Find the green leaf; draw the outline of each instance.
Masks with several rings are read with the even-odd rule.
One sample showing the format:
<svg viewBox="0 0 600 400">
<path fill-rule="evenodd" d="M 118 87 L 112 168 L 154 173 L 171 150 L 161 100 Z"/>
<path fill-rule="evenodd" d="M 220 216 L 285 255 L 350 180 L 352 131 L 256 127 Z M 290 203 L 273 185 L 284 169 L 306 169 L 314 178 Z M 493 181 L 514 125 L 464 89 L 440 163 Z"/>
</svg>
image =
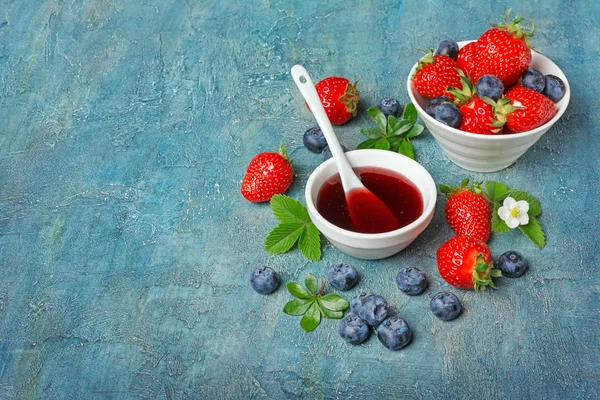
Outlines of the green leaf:
<svg viewBox="0 0 600 400">
<path fill-rule="evenodd" d="M 324 308 L 326 308 L 332 311 L 344 311 L 348 309 L 349 303 L 344 299 L 340 296 L 336 294 L 328 294 L 319 298 L 318 300 Z"/>
<path fill-rule="evenodd" d="M 317 294 L 318 286 L 318 281 L 316 277 L 312 274 L 309 273 L 306 277 L 305 280 L 305 285 L 308 290 L 313 294 L 315 295 Z"/>
<path fill-rule="evenodd" d="M 402 119 L 404 120 L 399 121 L 390 132 L 388 136 L 394 136 L 401 135 L 406 132 L 410 131 L 415 124 L 415 122 L 410 120 L 406 120 Z"/>
<path fill-rule="evenodd" d="M 526 235 L 525 236 L 529 239 L 539 248 L 542 249 L 545 245 L 546 240 L 544 232 L 540 224 L 536 218 L 530 215 L 529 219 L 529 223 L 526 225 L 521 225 L 517 228 Z"/>
<path fill-rule="evenodd" d="M 380 138 L 375 144 L 375 149 L 385 150 L 389 150 L 390 148 L 390 143 L 388 139 L 386 138 Z"/>
<path fill-rule="evenodd" d="M 299 316 L 304 314 L 308 309 L 316 301 L 313 299 L 296 299 L 287 302 L 284 306 L 283 311 L 285 314 L 293 316 Z"/>
<path fill-rule="evenodd" d="M 303 223 L 293 222 L 291 223 L 282 223 L 273 229 L 268 235 L 265 240 L 265 250 L 270 253 L 275 254 L 283 253 L 289 250 L 296 242 L 301 235 L 305 230 L 305 226 Z"/>
<path fill-rule="evenodd" d="M 403 114 L 403 119 L 405 120 L 409 120 L 413 122 L 417 122 L 418 115 L 417 111 L 413 103 L 408 103 L 405 108 Z"/>
<path fill-rule="evenodd" d="M 386 129 L 387 121 L 385 116 L 378 107 L 372 107 L 367 110 L 368 114 L 371 118 L 383 132 L 386 132 Z"/>
<path fill-rule="evenodd" d="M 399 146 L 398 153 L 402 154 L 412 159 L 414 159 L 414 151 L 412 145 L 408 140 L 404 139 L 403 139 Z"/>
<path fill-rule="evenodd" d="M 369 139 L 361 143 L 357 146 L 357 150 L 364 149 L 370 149 L 375 148 L 375 143 L 379 140 L 377 139 Z"/>
<path fill-rule="evenodd" d="M 286 284 L 286 287 L 291 295 L 297 298 L 302 299 L 314 299 L 314 298 L 303 286 L 296 282 L 290 282 Z"/>
<path fill-rule="evenodd" d="M 321 314 L 320 310 L 316 302 L 313 303 L 308 309 L 305 313 L 300 322 L 301 327 L 307 332 L 311 332 L 320 324 Z"/>
<path fill-rule="evenodd" d="M 390 148 L 389 150 L 394 152 L 398 152 L 400 144 L 404 139 L 400 136 L 395 136 L 388 139 L 390 143 Z"/>
<path fill-rule="evenodd" d="M 360 130 L 361 133 L 367 137 L 371 139 L 378 139 L 384 136 L 381 130 L 377 128 L 373 127 L 365 127 Z"/>
<path fill-rule="evenodd" d="M 321 312 L 326 318 L 331 319 L 339 319 L 343 318 L 344 312 L 342 311 L 333 311 L 324 307 L 322 306 L 324 305 L 317 303 L 319 304 L 319 308 Z"/>
<path fill-rule="evenodd" d="M 403 136 L 407 138 L 412 138 L 417 136 L 421 134 L 424 130 L 424 126 L 423 126 L 419 124 L 414 124 L 414 126 Z"/>
<path fill-rule="evenodd" d="M 541 214 L 542 210 L 540 202 L 533 196 L 527 192 L 513 189 L 509 189 L 505 197 L 512 197 L 517 201 L 526 200 L 529 204 L 529 209 L 528 214 L 535 217 Z"/>
<path fill-rule="evenodd" d="M 394 115 L 390 115 L 389 117 L 388 115 L 388 123 L 387 132 L 388 134 L 392 131 L 399 121 Z"/>
<path fill-rule="evenodd" d="M 498 202 L 502 201 L 505 197 L 506 192 L 508 191 L 507 186 L 500 182 L 490 181 L 485 181 L 484 186 L 486 190 L 487 195 L 491 201 Z"/>
<path fill-rule="evenodd" d="M 321 257 L 321 253 L 320 234 L 314 223 L 311 222 L 306 225 L 299 239 L 299 248 L 302 253 L 308 260 L 313 261 L 318 261 Z"/>
<path fill-rule="evenodd" d="M 290 222 L 307 222 L 311 220 L 305 207 L 299 201 L 287 196 L 278 194 L 272 197 L 270 204 L 274 215 L 276 219 L 283 223 Z"/>
<path fill-rule="evenodd" d="M 501 205 L 498 203 L 494 203 L 493 205 L 491 223 L 492 231 L 500 233 L 507 232 L 511 230 L 507 225 L 504 220 L 501 219 L 498 214 L 498 211 Z"/>
<path fill-rule="evenodd" d="M 450 186 L 445 184 L 439 184 L 440 192 L 446 194 L 450 193 L 452 190 Z"/>
</svg>

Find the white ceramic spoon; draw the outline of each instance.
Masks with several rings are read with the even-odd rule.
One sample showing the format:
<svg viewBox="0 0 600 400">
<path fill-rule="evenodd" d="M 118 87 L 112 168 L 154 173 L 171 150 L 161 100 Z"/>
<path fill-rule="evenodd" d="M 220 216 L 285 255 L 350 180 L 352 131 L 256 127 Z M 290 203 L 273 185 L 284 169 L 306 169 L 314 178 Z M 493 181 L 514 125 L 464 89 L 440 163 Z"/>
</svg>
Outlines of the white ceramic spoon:
<svg viewBox="0 0 600 400">
<path fill-rule="evenodd" d="M 351 167 L 339 142 L 308 72 L 300 65 L 294 65 L 291 70 L 291 74 L 294 80 L 315 118 L 326 139 L 337 167 L 346 197 L 346 201 L 351 219 L 356 229 L 362 233 L 378 233 L 391 231 L 399 228 L 399 223 L 394 213 L 376 196 L 364 186 Z"/>
</svg>

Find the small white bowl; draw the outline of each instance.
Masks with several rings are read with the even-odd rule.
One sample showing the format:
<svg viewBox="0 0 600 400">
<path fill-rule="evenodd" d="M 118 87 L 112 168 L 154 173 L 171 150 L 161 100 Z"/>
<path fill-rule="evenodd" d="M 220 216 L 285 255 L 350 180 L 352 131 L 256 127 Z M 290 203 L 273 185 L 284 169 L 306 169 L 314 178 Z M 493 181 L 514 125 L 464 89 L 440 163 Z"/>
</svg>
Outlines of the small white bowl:
<svg viewBox="0 0 600 400">
<path fill-rule="evenodd" d="M 415 106 L 419 115 L 439 145 L 450 160 L 463 169 L 478 172 L 492 172 L 501 170 L 511 165 L 548 130 L 554 125 L 566 110 L 570 99 L 570 87 L 567 79 L 563 72 L 548 58 L 533 51 L 530 67 L 540 70 L 544 74 L 554 74 L 563 80 L 566 90 L 564 97 L 556 103 L 557 113 L 551 120 L 542 126 L 532 130 L 520 133 L 500 135 L 483 135 L 464 132 L 441 123 L 430 116 L 425 111 L 428 100 L 417 92 L 411 79 L 418 64 L 413 66 L 408 76 L 407 87 L 410 99 Z M 472 41 L 464 41 L 458 43 L 461 48 Z"/>
<path fill-rule="evenodd" d="M 423 201 L 423 213 L 417 220 L 402 228 L 390 232 L 374 234 L 366 234 L 349 231 L 336 226 L 320 215 L 316 208 L 317 196 L 323 184 L 338 172 L 333 159 L 327 160 L 314 170 L 308 180 L 305 191 L 307 208 L 311 219 L 322 234 L 338 249 L 353 257 L 372 260 L 385 258 L 397 253 L 405 248 L 422 233 L 432 220 L 437 197 L 437 190 L 436 185 L 428 171 L 418 163 L 407 157 L 394 152 L 382 150 L 356 150 L 345 153 L 352 167 L 378 167 L 394 171 L 403 175 L 416 185 L 421 194 Z"/>
</svg>

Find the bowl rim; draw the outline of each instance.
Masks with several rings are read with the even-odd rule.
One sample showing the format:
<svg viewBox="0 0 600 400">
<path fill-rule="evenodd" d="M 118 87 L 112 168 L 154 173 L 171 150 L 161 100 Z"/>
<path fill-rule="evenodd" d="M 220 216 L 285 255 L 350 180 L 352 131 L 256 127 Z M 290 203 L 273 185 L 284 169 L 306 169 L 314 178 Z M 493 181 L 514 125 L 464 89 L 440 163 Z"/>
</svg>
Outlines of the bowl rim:
<svg viewBox="0 0 600 400">
<path fill-rule="evenodd" d="M 559 102 L 564 102 L 564 106 L 560 108 L 557 107 L 557 113 L 552 119 L 541 126 L 532 130 L 517 133 L 494 135 L 484 135 L 467 132 L 462 131 L 444 124 L 436 120 L 432 117 L 420 106 L 415 97 L 413 92 L 414 88 L 411 77 L 414 73 L 417 66 L 418 62 L 414 64 L 409 73 L 407 80 L 407 91 L 410 100 L 417 109 L 421 111 L 419 114 L 426 122 L 445 130 L 448 133 L 457 135 L 466 138 L 495 141 L 509 141 L 515 138 L 515 134 L 520 138 L 536 135 L 554 125 L 559 118 L 563 115 L 567 108 L 570 101 L 570 86 L 565 74 L 553 61 L 536 51 L 532 50 L 532 56 L 541 57 L 542 60 L 551 64 L 561 72 L 566 89 L 565 94 Z M 459 49 L 468 44 L 477 40 L 458 41 Z"/>
<path fill-rule="evenodd" d="M 367 159 L 370 155 L 375 161 L 382 151 L 386 153 L 386 156 L 399 157 L 413 167 L 420 169 L 424 172 L 427 179 L 422 185 L 409 179 L 417 188 L 423 197 L 422 186 L 432 189 L 432 199 L 429 203 L 423 210 L 419 218 L 404 227 L 388 232 L 370 234 L 351 231 L 338 227 L 324 218 L 318 211 L 312 199 L 311 192 L 313 186 L 315 186 L 316 177 L 324 172 L 321 172 L 336 161 L 332 157 L 319 165 L 310 175 L 305 187 L 305 199 L 309 213 L 317 216 L 320 223 L 339 234 L 343 235 L 348 239 L 358 239 L 367 240 L 388 239 L 412 231 L 425 221 L 429 216 L 433 214 L 437 200 L 437 186 L 431 175 L 427 169 L 414 160 L 401 154 L 384 150 L 372 149 L 362 149 L 345 152 L 352 157 L 359 154 Z M 327 180 L 338 172 L 336 167 L 333 174 L 328 176 Z M 398 171 L 393 171 L 404 176 L 408 179 L 405 175 Z M 388 168 L 375 166 L 374 167 L 391 170 Z"/>
</svg>

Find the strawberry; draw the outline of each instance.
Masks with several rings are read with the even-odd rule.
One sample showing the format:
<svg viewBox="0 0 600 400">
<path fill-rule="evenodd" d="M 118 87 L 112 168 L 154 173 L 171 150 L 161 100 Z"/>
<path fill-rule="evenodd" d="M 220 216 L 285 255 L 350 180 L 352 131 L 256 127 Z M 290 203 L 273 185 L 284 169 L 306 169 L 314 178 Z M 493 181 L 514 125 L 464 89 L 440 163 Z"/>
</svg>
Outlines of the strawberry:
<svg viewBox="0 0 600 400">
<path fill-rule="evenodd" d="M 460 49 L 456 61 L 458 66 L 465 74 L 471 78 L 474 76 L 475 68 L 475 60 L 476 42 L 471 42 Z"/>
<path fill-rule="evenodd" d="M 475 71 L 471 78 L 476 82 L 478 78 L 484 75 L 492 75 L 496 76 L 501 80 L 506 88 L 517 82 L 521 76 L 528 68 L 532 58 L 529 37 L 533 36 L 534 27 L 533 23 L 531 31 L 524 31 L 519 24 L 525 18 L 517 17 L 508 25 L 508 16 L 511 10 L 509 8 L 504 17 L 504 24 L 491 24 L 493 27 L 482 34 L 477 41 L 475 53 Z"/>
<path fill-rule="evenodd" d="M 461 114 L 461 121 L 458 127 L 459 130 L 478 134 L 493 135 L 502 133 L 503 127 L 502 128 L 503 123 L 499 121 L 495 111 L 495 102 L 488 98 L 482 99 L 475 95 L 468 103 L 459 107 L 459 110 Z"/>
<path fill-rule="evenodd" d="M 293 170 L 284 147 L 278 152 L 264 152 L 257 155 L 251 160 L 246 171 L 241 187 L 241 194 L 248 200 L 252 202 L 261 202 L 268 201 L 276 194 L 282 194 L 288 189 L 292 182 L 293 178 Z"/>
<path fill-rule="evenodd" d="M 526 88 L 521 85 L 514 85 L 504 96 L 510 100 L 510 106 L 513 108 L 507 113 L 506 120 L 506 127 L 514 132 L 522 132 L 534 129 L 544 124 L 554 117 L 557 111 L 554 102 L 548 98 L 532 89 Z"/>
<path fill-rule="evenodd" d="M 450 226 L 457 235 L 472 237 L 487 243 L 490 233 L 490 206 L 487 200 L 483 195 L 479 183 L 467 187 L 469 180 L 465 178 L 460 187 L 452 187 L 445 185 L 440 185 L 440 190 L 448 196 L 448 198 L 445 208 L 445 216 Z"/>
<path fill-rule="evenodd" d="M 477 239 L 464 236 L 455 236 L 440 246 L 436 254 L 438 269 L 442 278 L 451 285 L 457 287 L 465 289 L 474 289 L 477 291 L 483 291 L 488 286 L 495 288 L 492 278 L 501 276 L 500 270 L 494 269 L 491 252 L 485 243 Z"/>
<path fill-rule="evenodd" d="M 448 88 L 460 88 L 462 85 L 458 70 L 458 65 L 451 57 L 444 55 L 433 56 L 433 52 L 431 51 L 420 59 L 415 73 L 412 78 L 414 84 L 417 91 L 426 98 L 434 98 L 443 95 L 447 96 L 454 101 L 454 95 L 448 92 Z"/>
<path fill-rule="evenodd" d="M 341 125 L 345 123 L 355 116 L 357 111 L 357 104 L 360 98 L 359 92 L 356 90 L 357 82 L 353 86 L 347 79 L 339 77 L 329 77 L 322 80 L 315 85 L 316 89 L 330 122 L 334 125 Z"/>
</svg>

